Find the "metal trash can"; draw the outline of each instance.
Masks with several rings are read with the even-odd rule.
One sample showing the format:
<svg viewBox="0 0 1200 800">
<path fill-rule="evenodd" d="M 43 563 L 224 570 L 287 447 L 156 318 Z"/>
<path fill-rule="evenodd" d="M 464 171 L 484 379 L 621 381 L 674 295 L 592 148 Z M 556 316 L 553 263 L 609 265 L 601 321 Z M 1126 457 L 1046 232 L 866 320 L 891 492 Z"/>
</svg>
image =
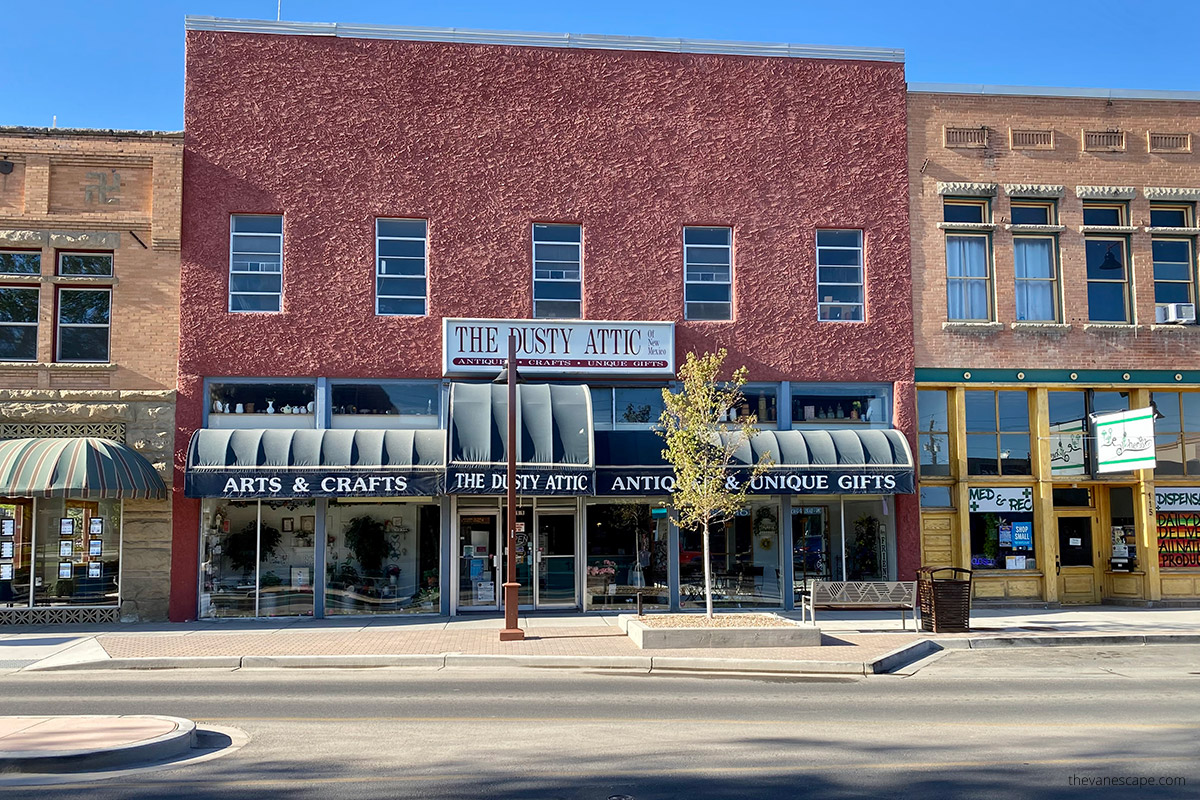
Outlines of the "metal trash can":
<svg viewBox="0 0 1200 800">
<path fill-rule="evenodd" d="M 918 603 L 920 610 L 922 630 L 935 633 L 952 632 L 968 632 L 971 597 L 971 569 L 943 566 L 939 567 L 923 567 L 918 570 Z"/>
</svg>

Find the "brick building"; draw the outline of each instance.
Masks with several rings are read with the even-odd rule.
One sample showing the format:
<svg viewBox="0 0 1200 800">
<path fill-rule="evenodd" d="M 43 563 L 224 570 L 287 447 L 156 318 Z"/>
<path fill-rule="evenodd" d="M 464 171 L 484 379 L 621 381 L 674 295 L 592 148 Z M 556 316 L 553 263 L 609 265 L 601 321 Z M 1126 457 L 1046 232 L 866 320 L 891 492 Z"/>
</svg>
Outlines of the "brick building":
<svg viewBox="0 0 1200 800">
<path fill-rule="evenodd" d="M 0 127 L 0 523 L 0 622 L 164 619 L 167 608 L 171 513 L 162 479 L 169 476 L 174 437 L 181 190 L 183 134 Z"/>
<path fill-rule="evenodd" d="M 1200 599 L 1200 534 L 1193 523 L 1200 495 L 1200 327 L 1195 325 L 1197 204 L 1200 199 L 1200 93 L 1075 90 L 915 85 L 908 98 L 909 156 L 923 563 L 974 567 L 976 601 L 1172 603 Z M 1097 462 L 1096 431 L 1090 415 L 1152 407 L 1155 468 L 1107 472 Z"/>
<path fill-rule="evenodd" d="M 520 564 L 524 606 L 611 609 L 642 591 L 651 607 L 695 606 L 698 537 L 671 525 L 662 506 L 671 477 L 651 429 L 677 361 L 687 352 L 728 348 L 730 364 L 749 367 L 747 412 L 757 413 L 778 464 L 749 508 L 715 538 L 724 606 L 792 607 L 796 581 L 809 577 L 911 577 L 918 563 L 917 509 L 910 485 L 914 405 L 904 139 L 905 91 L 902 57 L 897 51 L 222 20 L 188 18 L 185 195 L 172 617 L 496 610 L 503 435 L 492 425 L 501 403 L 489 387 L 507 331 L 521 333 L 523 434 Z"/>
</svg>

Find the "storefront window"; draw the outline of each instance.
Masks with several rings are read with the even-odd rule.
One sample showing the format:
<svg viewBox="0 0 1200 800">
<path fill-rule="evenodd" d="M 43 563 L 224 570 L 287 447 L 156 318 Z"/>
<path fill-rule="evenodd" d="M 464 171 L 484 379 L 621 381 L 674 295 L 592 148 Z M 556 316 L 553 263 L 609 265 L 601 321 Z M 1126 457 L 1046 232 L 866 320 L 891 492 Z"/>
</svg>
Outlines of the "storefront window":
<svg viewBox="0 0 1200 800">
<path fill-rule="evenodd" d="M 791 411 L 793 423 L 823 427 L 831 425 L 865 425 L 890 426 L 891 386 L 884 384 L 819 384 L 791 383 Z"/>
<path fill-rule="evenodd" d="M 969 522 L 971 538 L 971 561 L 973 569 L 1036 569 L 1033 518 L 1032 489 L 1015 487 L 973 487 L 969 490 L 970 498 Z"/>
<path fill-rule="evenodd" d="M 441 383 L 436 381 L 399 381 L 389 382 L 336 383 L 331 386 L 332 428 L 434 428 L 439 427 Z"/>
<path fill-rule="evenodd" d="M 440 608 L 439 563 L 440 507 L 429 503 L 340 503 L 331 500 L 327 516 L 326 614 L 433 613 Z"/>
<path fill-rule="evenodd" d="M 921 476 L 939 476 L 950 475 L 949 422 L 947 395 L 946 390 L 922 390 L 918 392 L 918 415 L 920 472 Z"/>
<path fill-rule="evenodd" d="M 1087 475 L 1086 396 L 1085 391 L 1049 391 L 1048 396 L 1048 413 L 1049 417 L 1051 474 L 1055 477 Z"/>
<path fill-rule="evenodd" d="M 638 502 L 588 503 L 587 508 L 585 605 L 590 610 L 619 608 L 626 609 L 636 602 L 636 595 L 642 594 L 644 608 L 666 608 L 670 602 L 668 586 L 668 521 L 666 510 L 656 501 Z"/>
<path fill-rule="evenodd" d="M 874 498 L 864 499 L 846 497 L 844 501 L 846 530 L 844 535 L 846 551 L 846 573 L 850 581 L 859 580 L 863 581 L 886 580 L 893 571 L 889 554 L 889 530 L 894 535 L 891 523 L 892 518 L 886 514 L 886 501 Z"/>
<path fill-rule="evenodd" d="M 260 383 L 214 382 L 209 385 L 209 403 L 208 426 L 212 428 L 312 428 L 315 424 L 315 382 L 264 382 Z"/>
<path fill-rule="evenodd" d="M 922 507 L 929 508 L 949 508 L 953 506 L 951 487 L 947 486 L 922 486 L 920 489 L 920 503 Z"/>
<path fill-rule="evenodd" d="M 663 386 L 644 387 L 615 387 L 591 386 L 590 390 L 593 412 L 593 420 L 597 429 L 647 429 L 657 426 L 665 406 L 662 396 Z"/>
<path fill-rule="evenodd" d="M 1029 426 L 1028 395 L 1025 391 L 970 391 L 965 392 L 965 405 L 968 475 L 1031 475 L 1031 460 Z"/>
<path fill-rule="evenodd" d="M 1155 475 L 1200 475 L 1200 392 L 1156 392 L 1151 395 L 1152 402 L 1160 415 L 1155 418 L 1156 460 Z"/>
<path fill-rule="evenodd" d="M 32 521 L 32 501 L 25 499 L 2 499 L 0 503 L 0 607 L 23 607 L 29 604 Z"/>
<path fill-rule="evenodd" d="M 313 611 L 313 561 L 316 509 L 314 501 L 242 501 L 204 500 L 201 513 L 203 534 L 201 612 L 202 617 L 277 616 L 311 615 Z"/>
<path fill-rule="evenodd" d="M 735 420 L 752 414 L 756 416 L 756 425 L 761 428 L 774 428 L 778 423 L 777 403 L 779 384 L 748 384 L 742 387 L 743 401 L 736 410 Z"/>
<path fill-rule="evenodd" d="M 119 602 L 120 566 L 121 505 L 117 500 L 87 501 L 54 498 L 38 500 L 36 513 L 38 534 L 34 556 L 33 587 L 35 605 L 114 606 Z"/>
<path fill-rule="evenodd" d="M 779 503 L 773 500 L 752 502 L 728 523 L 715 525 L 710 531 L 710 550 L 712 569 L 714 606 L 728 608 L 782 605 L 781 556 L 779 546 Z M 680 529 L 680 599 L 682 608 L 704 607 L 703 532 L 698 529 Z"/>
<path fill-rule="evenodd" d="M 815 579 L 828 581 L 832 579 L 835 560 L 840 560 L 831 545 L 830 530 L 830 507 L 825 505 L 792 506 L 793 554 L 793 579 L 798 597 L 806 581 Z M 836 504 L 833 510 L 837 512 Z"/>
</svg>

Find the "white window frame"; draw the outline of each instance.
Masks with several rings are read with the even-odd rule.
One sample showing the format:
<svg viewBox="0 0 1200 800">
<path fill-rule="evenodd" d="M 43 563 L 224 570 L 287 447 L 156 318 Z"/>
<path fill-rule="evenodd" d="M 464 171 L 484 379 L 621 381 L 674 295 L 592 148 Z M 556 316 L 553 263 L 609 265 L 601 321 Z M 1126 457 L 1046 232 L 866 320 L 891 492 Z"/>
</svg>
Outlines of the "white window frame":
<svg viewBox="0 0 1200 800">
<path fill-rule="evenodd" d="M 37 270 L 33 272 L 11 272 L 0 270 L 0 275 L 9 276 L 33 276 L 41 274 L 41 251 L 33 250 L 7 249 L 0 249 L 0 255 L 32 255 L 37 257 Z"/>
<path fill-rule="evenodd" d="M 534 319 L 583 319 L 583 225 L 578 223 L 536 222 L 531 225 L 532 300 L 533 311 L 532 315 Z M 578 302 L 580 314 L 576 317 L 555 317 L 538 315 L 537 287 L 539 283 L 573 283 L 579 285 L 579 301 L 548 298 L 544 298 L 542 302 Z M 545 244 L 577 247 L 578 256 L 576 262 L 541 260 L 537 258 L 537 244 Z M 539 240 L 537 234 L 539 226 L 576 229 L 579 233 L 578 242 L 547 241 Z M 539 277 L 539 265 L 569 265 L 575 263 L 577 278 L 553 277 L 555 272 L 567 273 L 572 270 L 566 268 L 554 268 L 546 266 L 540 268 L 549 274 L 544 277 Z"/>
<path fill-rule="evenodd" d="M 427 316 L 429 303 L 428 270 L 428 221 L 420 218 L 396 217 L 381 217 L 376 219 L 376 247 L 375 312 L 377 316 Z M 394 241 L 420 241 L 423 245 L 422 270 L 420 275 L 403 275 L 387 274 L 382 271 L 382 257 L 379 250 L 381 240 Z M 416 278 L 421 277 L 424 283 L 424 293 L 420 296 L 382 294 L 380 288 L 382 278 Z M 382 236 L 379 231 L 379 222 L 421 222 L 424 226 L 424 235 L 420 237 L 396 236 Z M 419 314 L 381 312 L 380 307 L 380 299 L 399 300 L 418 300 L 422 301 L 423 311 Z"/>
<path fill-rule="evenodd" d="M 683 227 L 682 241 L 683 245 L 684 303 L 684 320 L 709 321 L 733 321 L 733 292 L 734 274 L 733 251 L 733 230 L 732 226 L 708 225 L 692 225 Z M 687 258 L 688 248 L 696 248 L 727 251 L 728 255 L 727 261 L 729 273 L 728 281 L 691 277 L 691 269 L 702 275 L 706 269 L 715 266 L 711 264 L 690 265 Z M 686 288 L 690 285 L 727 285 L 729 301 L 688 301 Z M 725 230 L 728 234 L 728 244 L 721 245 L 705 244 L 689 244 L 687 240 L 688 230 Z M 725 318 L 702 317 L 692 317 L 688 311 L 690 303 L 702 303 L 707 305 L 724 304 L 728 306 L 728 314 Z"/>
<path fill-rule="evenodd" d="M 1053 317 L 1049 320 L 1033 320 L 1020 317 L 1019 298 L 1019 293 L 1014 294 L 1014 309 L 1017 321 L 1022 322 L 1033 322 L 1056 323 L 1061 319 L 1061 294 L 1059 282 L 1060 270 L 1059 266 L 1058 239 L 1055 235 L 1013 234 L 1014 266 L 1014 289 L 1018 287 L 1023 283 L 1050 283 L 1052 292 L 1052 305 Z M 1015 256 L 1016 250 L 1016 241 L 1024 239 L 1044 239 L 1050 241 L 1051 274 L 1050 278 L 1023 278 L 1016 276 Z"/>
<path fill-rule="evenodd" d="M 57 293 L 55 315 L 55 363 L 111 363 L 112 358 L 111 343 L 112 314 L 113 308 L 111 286 L 60 286 Z M 105 292 L 108 296 L 109 320 L 106 324 L 84 323 L 65 323 L 61 322 L 62 308 L 62 295 L 67 292 Z M 107 359 L 66 359 L 61 356 L 61 333 L 64 328 L 103 328 L 107 331 L 106 344 Z"/>
<path fill-rule="evenodd" d="M 865 260 L 864 233 L 862 229 L 839 229 L 828 228 L 817 230 L 815 234 L 817 266 L 817 296 L 818 322 L 839 322 L 862 323 L 866 321 L 865 308 Z M 858 251 L 859 279 L 858 283 L 824 282 L 820 279 L 822 265 L 833 268 L 847 268 L 854 265 L 837 264 L 821 265 L 821 253 L 828 250 L 847 251 Z M 860 300 L 856 303 L 822 300 L 822 287 L 847 287 L 857 287 Z M 823 232 L 852 232 L 858 234 L 858 244 L 854 247 L 820 245 L 820 239 Z M 823 311 L 835 308 L 844 310 L 848 308 L 857 309 L 859 317 L 850 319 L 825 317 Z"/>
<path fill-rule="evenodd" d="M 283 214 L 230 214 L 229 261 L 228 310 L 232 313 L 282 313 L 283 307 Z M 277 273 L 269 271 L 234 270 L 234 239 L 234 235 L 278 238 L 279 268 Z M 256 292 L 234 291 L 232 285 L 232 276 L 237 275 L 261 275 L 264 274 L 278 274 L 280 278 L 280 292 Z M 280 222 L 280 233 L 235 232 L 234 228 L 235 220 L 241 217 L 263 217 L 278 218 Z M 278 307 L 275 311 L 252 309 L 235 309 L 232 302 L 235 295 L 244 296 L 278 296 Z"/>
<path fill-rule="evenodd" d="M 989 322 L 995 319 L 994 278 L 992 243 L 991 234 L 952 229 L 946 231 L 945 240 L 947 246 L 952 238 L 979 238 L 984 240 L 984 246 L 985 275 L 981 277 L 975 276 L 951 276 L 949 272 L 949 255 L 946 251 L 946 264 L 945 271 L 947 286 L 947 320 L 951 322 Z M 950 287 L 973 281 L 984 281 L 986 288 L 985 292 L 987 305 L 986 317 L 949 317 L 949 310 Z"/>
<path fill-rule="evenodd" d="M 0 327 L 32 327 L 35 332 L 35 345 L 33 359 L 23 359 L 7 357 L 3 360 L 25 363 L 32 363 L 38 360 L 36 343 L 40 317 L 41 290 L 39 285 L 1 284 L 0 290 L 10 290 L 33 291 L 37 297 L 37 301 L 35 305 L 35 318 L 33 322 L 6 322 L 0 323 Z"/>
<path fill-rule="evenodd" d="M 93 251 L 58 251 L 56 265 L 56 275 L 60 277 L 75 278 L 113 278 L 115 266 L 114 253 L 106 251 L 99 252 Z M 62 266 L 64 257 L 70 256 L 107 257 L 109 265 L 108 273 L 99 274 L 85 273 L 64 273 Z"/>
</svg>

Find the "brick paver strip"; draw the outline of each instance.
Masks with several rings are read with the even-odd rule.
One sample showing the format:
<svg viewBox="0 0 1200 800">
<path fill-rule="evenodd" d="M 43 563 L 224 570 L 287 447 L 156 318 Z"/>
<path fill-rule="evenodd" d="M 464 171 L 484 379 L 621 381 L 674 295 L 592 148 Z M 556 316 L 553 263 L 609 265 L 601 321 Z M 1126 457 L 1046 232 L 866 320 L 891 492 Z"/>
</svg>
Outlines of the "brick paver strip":
<svg viewBox="0 0 1200 800">
<path fill-rule="evenodd" d="M 97 640 L 112 658 L 297 655 L 388 655 L 456 653 L 494 655 L 619 656 L 654 655 L 688 657 L 790 660 L 867 661 L 920 638 L 912 633 L 826 635 L 822 647 L 639 650 L 625 634 L 613 628 L 539 627 L 522 642 L 500 642 L 495 629 L 429 630 L 292 631 L 268 635 L 252 633 L 206 633 L 202 635 L 101 635 Z"/>
</svg>

